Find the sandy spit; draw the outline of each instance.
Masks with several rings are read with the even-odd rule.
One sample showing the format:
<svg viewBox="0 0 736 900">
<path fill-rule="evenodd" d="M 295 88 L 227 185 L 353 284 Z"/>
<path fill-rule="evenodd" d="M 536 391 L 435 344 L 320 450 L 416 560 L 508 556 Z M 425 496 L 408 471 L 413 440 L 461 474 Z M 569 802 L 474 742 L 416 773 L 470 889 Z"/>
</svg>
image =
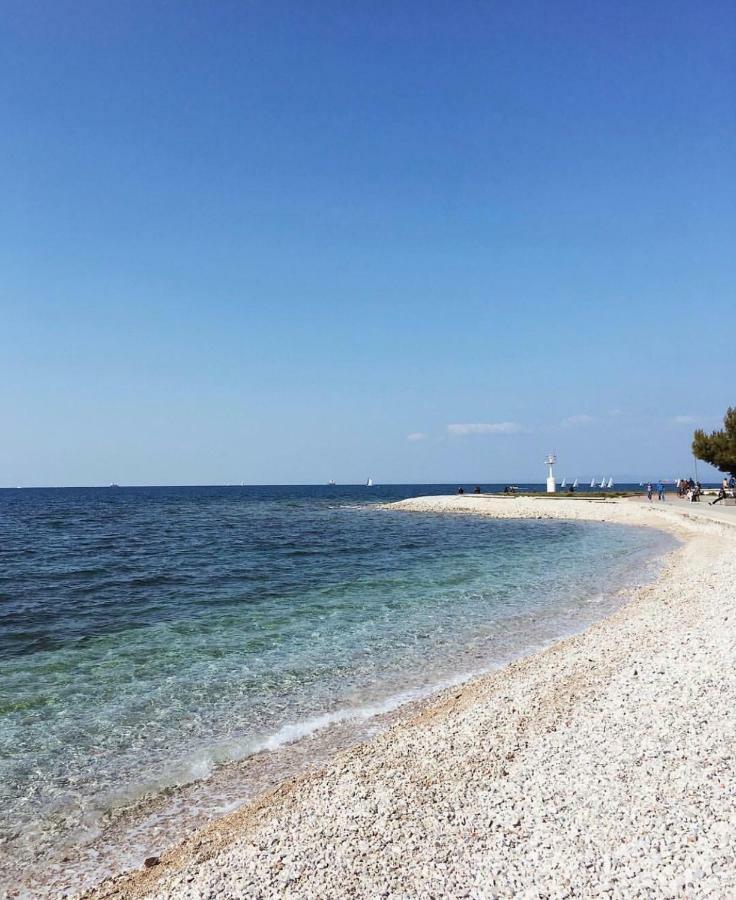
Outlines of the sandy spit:
<svg viewBox="0 0 736 900">
<path fill-rule="evenodd" d="M 640 590 L 624 609 L 579 635 L 428 701 L 417 715 L 362 746 L 338 755 L 326 769 L 291 780 L 269 794 L 196 833 L 150 868 L 111 879 L 83 896 L 90 898 L 399 898 L 736 897 L 736 605 L 736 529 L 725 519 L 708 519 L 676 509 L 613 501 L 498 499 L 468 496 L 418 499 L 393 505 L 400 509 L 513 517 L 593 519 L 664 528 L 683 539 L 682 547 L 668 557 L 660 580 Z"/>
</svg>

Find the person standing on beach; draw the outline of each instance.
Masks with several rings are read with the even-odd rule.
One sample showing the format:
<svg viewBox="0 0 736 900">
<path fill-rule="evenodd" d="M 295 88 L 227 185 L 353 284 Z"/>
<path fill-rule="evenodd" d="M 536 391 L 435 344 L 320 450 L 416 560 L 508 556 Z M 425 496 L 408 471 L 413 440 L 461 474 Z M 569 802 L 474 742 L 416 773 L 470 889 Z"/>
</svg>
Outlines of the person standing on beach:
<svg viewBox="0 0 736 900">
<path fill-rule="evenodd" d="M 660 479 L 657 483 L 656 487 L 658 495 L 658 500 L 663 501 L 665 500 L 665 488 L 663 483 Z"/>
<path fill-rule="evenodd" d="M 652 500 L 653 488 L 651 483 L 647 483 L 647 498 L 650 502 Z"/>
</svg>

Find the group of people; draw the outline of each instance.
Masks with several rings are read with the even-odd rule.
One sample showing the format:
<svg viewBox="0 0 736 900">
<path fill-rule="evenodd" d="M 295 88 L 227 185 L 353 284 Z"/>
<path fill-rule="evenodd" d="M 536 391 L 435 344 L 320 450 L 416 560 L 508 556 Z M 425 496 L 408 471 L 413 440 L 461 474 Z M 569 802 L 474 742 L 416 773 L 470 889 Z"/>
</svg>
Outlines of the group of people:
<svg viewBox="0 0 736 900">
<path fill-rule="evenodd" d="M 678 479 L 676 483 L 676 488 L 678 497 L 686 499 L 692 502 L 699 501 L 702 491 L 701 482 L 690 479 Z"/>
<path fill-rule="evenodd" d="M 656 483 L 656 486 L 653 487 L 652 483 L 647 483 L 646 490 L 647 494 L 647 498 L 650 502 L 653 498 L 653 493 L 655 488 L 658 496 L 658 500 L 663 501 L 665 500 L 665 485 L 661 480 Z"/>
<path fill-rule="evenodd" d="M 710 501 L 710 505 L 714 505 L 728 498 L 736 498 L 736 477 L 732 474 L 724 477 L 716 499 Z"/>
<path fill-rule="evenodd" d="M 703 492 L 701 483 L 691 478 L 686 479 L 678 479 L 675 485 L 678 497 L 693 502 L 699 501 Z M 736 476 L 732 475 L 724 477 L 716 499 L 710 501 L 710 505 L 714 505 L 728 498 L 736 498 Z M 652 483 L 648 483 L 646 487 L 648 501 L 652 501 L 654 491 L 657 491 L 657 499 L 661 501 L 665 500 L 665 485 L 660 479 L 653 488 Z"/>
</svg>

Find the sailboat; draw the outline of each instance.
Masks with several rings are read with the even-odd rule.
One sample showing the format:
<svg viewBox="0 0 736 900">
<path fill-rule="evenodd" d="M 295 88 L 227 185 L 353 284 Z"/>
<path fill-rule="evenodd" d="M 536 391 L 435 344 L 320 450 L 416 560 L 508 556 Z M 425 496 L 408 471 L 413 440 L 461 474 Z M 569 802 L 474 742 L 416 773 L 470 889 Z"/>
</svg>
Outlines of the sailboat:
<svg viewBox="0 0 736 900">
<path fill-rule="evenodd" d="M 373 485 L 373 481 L 371 477 L 369 477 L 366 482 L 366 486 L 368 487 L 372 487 Z"/>
<path fill-rule="evenodd" d="M 605 488 L 606 486 L 606 480 L 603 476 L 602 478 L 599 487 L 601 488 Z"/>
<path fill-rule="evenodd" d="M 575 489 L 577 489 L 578 485 L 578 479 L 576 478 L 573 483 L 572 487 Z"/>
<path fill-rule="evenodd" d="M 595 488 L 596 484 L 595 478 L 592 478 L 590 484 L 590 488 Z"/>
<path fill-rule="evenodd" d="M 563 479 L 560 486 L 562 488 L 566 487 L 566 478 L 563 477 Z"/>
<path fill-rule="evenodd" d="M 607 485 L 607 486 L 609 489 L 613 488 L 614 484 L 612 476 L 611 478 L 610 476 Z"/>
</svg>

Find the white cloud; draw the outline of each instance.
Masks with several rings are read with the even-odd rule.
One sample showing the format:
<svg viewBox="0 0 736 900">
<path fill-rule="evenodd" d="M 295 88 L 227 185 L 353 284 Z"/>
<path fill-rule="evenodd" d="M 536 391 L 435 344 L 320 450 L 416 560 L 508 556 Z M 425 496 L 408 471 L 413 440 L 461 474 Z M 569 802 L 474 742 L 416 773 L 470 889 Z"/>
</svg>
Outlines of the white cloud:
<svg viewBox="0 0 736 900">
<path fill-rule="evenodd" d="M 406 439 L 411 442 L 415 442 L 424 440 L 428 438 L 427 434 L 423 432 L 413 432 L 408 434 Z"/>
<path fill-rule="evenodd" d="M 595 421 L 595 417 L 585 414 L 576 414 L 563 419 L 561 425 L 568 427 L 572 427 L 590 424 Z"/>
<path fill-rule="evenodd" d="M 689 425 L 697 423 L 697 417 L 690 415 L 676 415 L 673 420 L 676 424 Z"/>
<path fill-rule="evenodd" d="M 497 422 L 495 423 L 478 423 L 448 424 L 447 429 L 450 434 L 459 436 L 463 435 L 480 434 L 516 434 L 525 430 L 520 424 L 513 422 Z"/>
</svg>

